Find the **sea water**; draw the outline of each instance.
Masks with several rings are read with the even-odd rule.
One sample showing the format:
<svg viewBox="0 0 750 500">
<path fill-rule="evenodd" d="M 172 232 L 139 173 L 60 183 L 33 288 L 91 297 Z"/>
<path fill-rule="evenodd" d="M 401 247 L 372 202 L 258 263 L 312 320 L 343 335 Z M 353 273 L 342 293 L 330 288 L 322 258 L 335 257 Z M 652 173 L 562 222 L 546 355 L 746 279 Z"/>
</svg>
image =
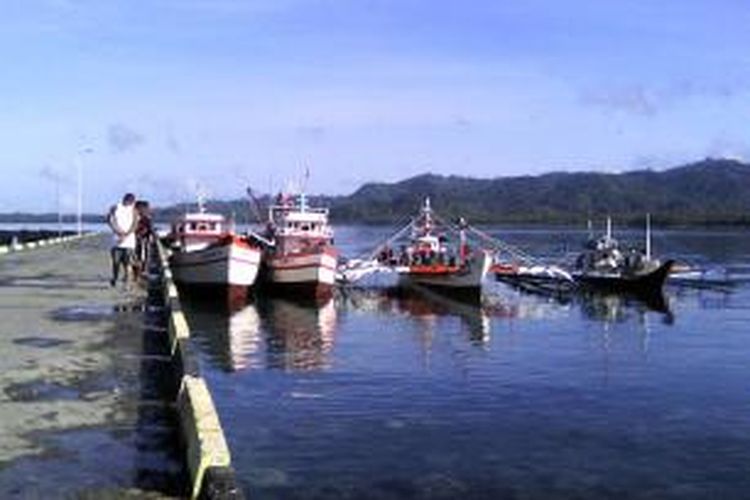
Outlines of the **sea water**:
<svg viewBox="0 0 750 500">
<path fill-rule="evenodd" d="M 377 287 L 340 291 L 331 302 L 316 306 L 263 297 L 232 313 L 200 300 L 187 301 L 186 312 L 201 350 L 201 367 L 213 393 L 241 483 L 252 498 L 527 498 L 745 498 L 750 490 L 750 310 L 750 234 L 740 231 L 656 231 L 653 251 L 712 271 L 727 279 L 704 287 L 666 286 L 666 306 L 655 310 L 641 300 L 617 296 L 566 296 L 526 294 L 488 280 L 482 306 L 430 294 L 400 294 Z M 551 261 L 573 253 L 587 235 L 582 231 L 489 228 L 493 235 Z M 350 258 L 365 253 L 390 232 L 386 228 L 346 227 L 337 230 L 337 244 Z M 632 231 L 615 235 L 638 244 L 642 232 Z"/>
</svg>

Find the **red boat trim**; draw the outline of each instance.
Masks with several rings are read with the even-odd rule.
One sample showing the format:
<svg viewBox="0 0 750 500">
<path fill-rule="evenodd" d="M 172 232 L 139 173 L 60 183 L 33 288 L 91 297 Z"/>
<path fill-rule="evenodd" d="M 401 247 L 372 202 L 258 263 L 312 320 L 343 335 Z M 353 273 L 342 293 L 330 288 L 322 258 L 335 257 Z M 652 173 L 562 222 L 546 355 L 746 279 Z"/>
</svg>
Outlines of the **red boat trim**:
<svg viewBox="0 0 750 500">
<path fill-rule="evenodd" d="M 182 268 L 187 267 L 197 267 L 223 262 L 227 260 L 225 257 L 211 259 L 194 262 L 182 262 L 172 261 L 171 265 Z M 230 257 L 229 261 L 236 262 L 253 265 L 258 265 L 261 263 L 258 261 L 252 261 L 245 259 L 237 257 Z"/>
<path fill-rule="evenodd" d="M 490 267 L 489 272 L 493 273 L 506 274 L 517 274 L 519 270 L 518 266 L 513 264 L 494 264 Z"/>
<path fill-rule="evenodd" d="M 447 275 L 460 274 L 461 268 L 457 266 L 433 265 L 415 265 L 409 267 L 409 274 L 420 275 Z"/>
<path fill-rule="evenodd" d="M 251 249 L 258 248 L 257 245 L 252 244 L 242 236 L 230 233 L 223 233 L 219 234 L 180 234 L 176 235 L 176 239 L 181 241 L 185 239 L 190 240 L 215 240 L 208 248 L 221 246 L 234 245 L 245 248 Z"/>
<path fill-rule="evenodd" d="M 324 247 L 322 250 L 314 248 L 308 251 L 304 251 L 295 252 L 284 255 L 280 255 L 273 257 L 278 259 L 281 258 L 290 258 L 305 257 L 321 255 L 327 255 L 334 258 L 338 257 L 338 250 L 334 247 Z"/>
<path fill-rule="evenodd" d="M 293 270 L 311 268 L 321 268 L 333 271 L 335 272 L 337 268 L 317 262 L 315 263 L 302 264 L 284 265 L 280 265 L 272 263 L 271 262 L 270 266 L 274 271 L 285 270 Z"/>
</svg>

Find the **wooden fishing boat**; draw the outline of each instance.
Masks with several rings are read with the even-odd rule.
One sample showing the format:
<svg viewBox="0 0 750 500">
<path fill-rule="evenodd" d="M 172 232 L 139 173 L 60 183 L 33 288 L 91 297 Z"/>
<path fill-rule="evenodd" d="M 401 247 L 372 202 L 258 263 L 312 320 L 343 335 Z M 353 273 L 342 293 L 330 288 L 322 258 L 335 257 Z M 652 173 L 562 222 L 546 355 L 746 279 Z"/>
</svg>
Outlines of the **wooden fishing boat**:
<svg viewBox="0 0 750 500">
<path fill-rule="evenodd" d="M 614 291 L 619 291 L 642 294 L 661 292 L 661 291 L 675 261 L 669 260 L 650 271 L 624 270 L 618 270 L 609 272 L 605 271 L 591 271 L 573 274 L 576 281 L 579 285 Z"/>
<path fill-rule="evenodd" d="M 650 220 L 647 220 L 646 241 L 645 253 L 633 248 L 625 250 L 621 249 L 619 243 L 612 235 L 611 219 L 607 218 L 607 230 L 604 236 L 595 239 L 591 237 L 586 244 L 584 252 L 579 255 L 576 264 L 576 269 L 572 274 L 575 281 L 581 286 L 607 290 L 641 294 L 650 294 L 661 293 L 664 284 L 674 264 L 673 259 L 663 263 L 651 256 Z"/>
<path fill-rule="evenodd" d="M 297 300 L 303 299 L 325 300 L 331 297 L 335 281 L 338 253 L 333 244 L 333 231 L 328 222 L 328 209 L 309 207 L 304 193 L 295 197 L 284 194 L 278 196 L 275 204 L 269 207 L 268 222 L 265 238 L 271 243 L 266 250 L 263 261 L 263 281 L 270 292 L 284 295 Z"/>
<path fill-rule="evenodd" d="M 396 268 L 405 284 L 422 286 L 453 295 L 458 298 L 477 298 L 481 293 L 482 283 L 488 272 L 491 262 L 491 256 L 486 250 L 480 249 L 472 250 L 467 241 L 463 225 L 459 224 L 457 247 L 450 242 L 447 233 L 439 234 L 430 204 L 429 197 L 424 203 L 417 218 L 411 223 L 411 239 L 398 258 L 400 265 Z"/>
<path fill-rule="evenodd" d="M 467 238 L 469 234 L 483 238 L 488 238 L 461 219 L 454 223 L 446 221 L 433 212 L 429 198 L 425 198 L 418 214 L 365 257 L 352 259 L 340 265 L 336 277 L 342 284 L 351 285 L 367 277 L 384 273 L 399 278 L 393 285 L 403 287 L 424 287 L 462 301 L 474 302 L 481 298 L 482 285 L 492 262 L 491 253 L 478 245 L 472 249 Z"/>
<path fill-rule="evenodd" d="M 201 200 L 197 212 L 187 213 L 180 217 L 173 223 L 167 239 L 170 243 L 170 266 L 175 280 L 178 284 L 192 287 L 225 288 L 235 293 L 244 292 L 255 284 L 261 260 L 261 249 L 245 236 L 237 234 L 229 226 L 222 214 L 206 212 Z"/>
</svg>

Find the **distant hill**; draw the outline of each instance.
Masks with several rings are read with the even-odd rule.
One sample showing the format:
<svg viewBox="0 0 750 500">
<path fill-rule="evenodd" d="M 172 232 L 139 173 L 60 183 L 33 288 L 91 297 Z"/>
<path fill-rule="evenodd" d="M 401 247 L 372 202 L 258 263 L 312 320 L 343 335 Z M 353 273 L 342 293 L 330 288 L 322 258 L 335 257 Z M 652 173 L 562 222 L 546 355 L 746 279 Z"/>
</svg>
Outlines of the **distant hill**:
<svg viewBox="0 0 750 500">
<path fill-rule="evenodd" d="M 586 219 L 613 215 L 619 224 L 642 223 L 645 213 L 651 213 L 655 225 L 750 225 L 750 164 L 724 159 L 706 160 L 662 171 L 643 170 L 614 174 L 592 172 L 574 173 L 557 172 L 536 176 L 499 177 L 490 179 L 425 174 L 394 183 L 367 183 L 348 196 L 310 196 L 310 203 L 330 207 L 333 221 L 339 223 L 395 223 L 416 212 L 425 196 L 429 196 L 436 211 L 447 217 L 463 216 L 472 223 L 579 224 Z M 208 202 L 210 209 L 233 215 L 239 223 L 254 221 L 248 200 L 220 200 Z M 0 214 L 0 222 L 24 220 L 54 222 L 57 215 Z M 168 221 L 186 210 L 187 204 L 156 208 L 155 216 L 158 221 Z M 90 215 L 86 220 L 101 221 L 102 215 Z M 265 205 L 269 199 L 261 198 L 261 205 Z"/>
<path fill-rule="evenodd" d="M 572 173 L 559 172 L 535 176 L 501 177 L 490 179 L 425 174 L 394 183 L 367 183 L 348 196 L 311 196 L 312 204 L 330 207 L 333 221 L 340 223 L 393 223 L 415 213 L 425 196 L 429 196 L 436 211 L 447 217 L 463 216 L 473 223 L 491 223 L 578 224 L 590 217 L 594 218 L 612 215 L 619 224 L 641 224 L 646 213 L 651 213 L 655 223 L 662 225 L 750 225 L 750 164 L 724 159 L 709 159 L 663 171 L 643 170 L 614 174 L 592 172 Z M 251 220 L 248 200 L 210 202 L 211 209 L 234 215 L 239 222 L 247 222 Z M 157 210 L 157 219 L 168 220 L 185 210 L 185 205 Z"/>
<path fill-rule="evenodd" d="M 462 215 L 472 222 L 519 223 L 573 223 L 589 217 L 599 217 L 609 214 L 624 222 L 642 221 L 646 213 L 652 213 L 654 220 L 664 224 L 750 224 L 750 165 L 735 160 L 707 160 L 663 171 L 641 170 L 618 174 L 594 173 L 552 173 L 536 176 L 502 177 L 491 179 L 479 179 L 455 176 L 422 175 L 392 184 L 372 183 L 364 185 L 351 195 L 330 199 L 333 216 L 340 221 L 391 222 L 415 211 L 424 196 L 430 196 L 434 208 L 447 216 Z"/>
</svg>

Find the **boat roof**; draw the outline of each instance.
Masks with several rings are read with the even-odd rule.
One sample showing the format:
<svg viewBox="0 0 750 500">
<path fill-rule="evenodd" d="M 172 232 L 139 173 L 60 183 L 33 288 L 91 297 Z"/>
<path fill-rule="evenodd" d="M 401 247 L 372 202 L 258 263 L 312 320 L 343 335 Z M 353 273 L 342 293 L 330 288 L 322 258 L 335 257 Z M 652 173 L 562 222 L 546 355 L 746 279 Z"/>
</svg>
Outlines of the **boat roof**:
<svg viewBox="0 0 750 500">
<path fill-rule="evenodd" d="M 325 213 L 308 211 L 304 212 L 290 211 L 284 215 L 283 220 L 290 222 L 310 222 L 327 223 L 327 214 Z"/>
<path fill-rule="evenodd" d="M 214 213 L 205 213 L 200 212 L 196 213 L 188 213 L 184 215 L 179 219 L 188 222 L 222 222 L 226 219 L 222 214 Z"/>
</svg>

